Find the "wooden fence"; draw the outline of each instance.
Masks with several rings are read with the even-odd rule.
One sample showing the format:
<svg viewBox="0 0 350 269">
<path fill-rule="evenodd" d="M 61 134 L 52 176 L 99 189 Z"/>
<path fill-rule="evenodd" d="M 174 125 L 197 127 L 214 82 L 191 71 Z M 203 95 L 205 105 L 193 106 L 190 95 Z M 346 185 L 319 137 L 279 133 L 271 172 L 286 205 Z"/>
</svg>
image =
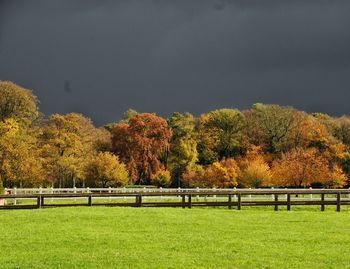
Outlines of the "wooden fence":
<svg viewBox="0 0 350 269">
<path fill-rule="evenodd" d="M 18 189 L 16 194 L 12 191 L 10 194 L 0 195 L 0 200 L 7 201 L 5 205 L 0 206 L 0 209 L 26 209 L 71 206 L 119 206 L 142 207 L 175 207 L 190 208 L 194 206 L 217 207 L 227 207 L 230 209 L 235 208 L 239 210 L 243 207 L 252 206 L 272 206 L 276 211 L 282 206 L 289 210 L 294 206 L 320 206 L 320 210 L 324 211 L 326 206 L 334 206 L 337 211 L 340 211 L 342 205 L 350 205 L 350 189 L 198 189 L 133 189 L 131 190 L 106 188 L 108 189 L 89 189 L 85 192 L 75 189 L 63 192 L 46 192 L 41 189 L 41 192 L 31 191 L 23 192 Z"/>
</svg>

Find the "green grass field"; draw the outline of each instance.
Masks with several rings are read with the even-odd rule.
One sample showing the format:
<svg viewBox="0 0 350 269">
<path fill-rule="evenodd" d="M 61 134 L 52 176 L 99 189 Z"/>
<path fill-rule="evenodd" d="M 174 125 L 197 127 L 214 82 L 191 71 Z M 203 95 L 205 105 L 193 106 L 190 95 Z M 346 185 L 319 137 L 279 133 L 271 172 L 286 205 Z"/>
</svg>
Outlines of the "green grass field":
<svg viewBox="0 0 350 269">
<path fill-rule="evenodd" d="M 332 206 L 324 212 L 312 209 L 274 212 L 272 208 L 260 209 L 245 209 L 241 211 L 215 208 L 195 208 L 191 209 L 171 208 L 137 208 L 80 207 L 76 208 L 58 208 L 35 210 L 0 211 L 0 268 L 350 268 L 350 211 L 346 208 L 338 214 Z"/>
</svg>

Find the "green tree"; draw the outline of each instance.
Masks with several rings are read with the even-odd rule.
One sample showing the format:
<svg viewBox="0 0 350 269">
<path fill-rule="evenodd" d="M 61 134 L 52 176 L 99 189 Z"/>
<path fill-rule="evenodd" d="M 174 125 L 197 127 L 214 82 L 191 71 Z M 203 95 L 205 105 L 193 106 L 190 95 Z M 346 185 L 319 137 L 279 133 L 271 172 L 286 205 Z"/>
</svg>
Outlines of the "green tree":
<svg viewBox="0 0 350 269">
<path fill-rule="evenodd" d="M 288 149 L 288 140 L 294 129 L 298 127 L 302 120 L 299 113 L 294 108 L 288 107 L 284 107 L 277 105 L 267 105 L 258 103 L 253 106 L 253 108 L 245 113 L 247 121 L 247 127 L 245 128 L 246 136 L 251 144 L 260 145 L 269 153 L 277 153 Z"/>
<path fill-rule="evenodd" d="M 198 161 L 198 157 L 196 136 L 195 127 L 196 124 L 195 119 L 191 114 L 187 113 L 184 114 L 176 112 L 169 118 L 168 122 L 173 134 L 170 142 L 169 161 L 169 167 L 173 180 L 173 186 L 180 186 L 180 175 L 184 172 L 186 167 L 193 165 Z"/>
<path fill-rule="evenodd" d="M 241 150 L 242 132 L 245 125 L 245 119 L 243 114 L 238 109 L 221 109 L 212 111 L 207 114 L 201 116 L 200 120 L 199 129 L 200 139 L 198 147 L 199 151 L 199 156 L 201 163 L 207 164 L 221 159 L 235 156 L 239 154 Z"/>
</svg>

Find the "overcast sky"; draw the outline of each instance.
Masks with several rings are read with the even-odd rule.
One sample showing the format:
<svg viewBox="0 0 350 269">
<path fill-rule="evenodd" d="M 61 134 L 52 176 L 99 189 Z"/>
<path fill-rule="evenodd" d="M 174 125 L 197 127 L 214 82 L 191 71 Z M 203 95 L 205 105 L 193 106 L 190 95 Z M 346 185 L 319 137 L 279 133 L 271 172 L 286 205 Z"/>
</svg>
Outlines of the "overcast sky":
<svg viewBox="0 0 350 269">
<path fill-rule="evenodd" d="M 254 102 L 275 103 L 292 106 L 309 112 L 320 111 L 335 115 L 350 114 L 350 1 L 318 0 L 119 0 L 0 0 L 0 80 L 10 80 L 33 90 L 41 101 L 40 108 L 45 114 L 75 112 L 85 113 L 98 125 L 118 120 L 123 112 L 130 107 L 142 112 L 151 111 L 166 116 L 175 111 L 188 111 L 196 114 L 223 107 L 249 108 Z"/>
</svg>

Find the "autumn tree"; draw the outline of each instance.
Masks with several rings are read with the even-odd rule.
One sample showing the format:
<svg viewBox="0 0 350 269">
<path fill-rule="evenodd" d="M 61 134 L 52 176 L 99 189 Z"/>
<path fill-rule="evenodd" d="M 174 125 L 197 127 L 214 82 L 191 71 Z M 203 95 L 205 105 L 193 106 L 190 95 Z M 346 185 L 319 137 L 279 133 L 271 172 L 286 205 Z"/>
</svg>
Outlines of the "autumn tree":
<svg viewBox="0 0 350 269">
<path fill-rule="evenodd" d="M 104 126 L 104 127 L 107 131 L 112 132 L 113 129 L 117 123 L 126 123 L 126 125 L 129 121 L 129 119 L 130 119 L 137 115 L 139 113 L 136 110 L 132 109 L 128 109 L 127 111 L 123 113 L 121 120 L 118 121 L 120 122 L 115 122 L 109 123 L 105 125 Z"/>
<path fill-rule="evenodd" d="M 121 122 L 124 123 L 128 123 L 130 119 L 137 115 L 138 114 L 140 113 L 133 109 L 128 109 L 127 111 L 123 113 L 122 119 Z"/>
<path fill-rule="evenodd" d="M 165 120 L 153 113 L 141 113 L 130 119 L 128 123 L 120 123 L 115 126 L 112 133 L 112 143 L 113 151 L 120 157 L 122 161 L 126 163 L 132 180 L 136 183 L 147 183 L 150 181 L 151 175 L 156 173 L 163 166 L 159 160 L 169 147 L 169 143 L 172 133 Z"/>
<path fill-rule="evenodd" d="M 195 118 L 191 114 L 187 113 L 184 114 L 176 112 L 171 115 L 168 121 L 170 127 L 172 131 L 172 137 L 170 142 L 169 161 L 169 167 L 174 181 L 174 185 L 180 186 L 180 176 L 184 171 L 186 167 L 194 165 L 198 161 L 198 157 L 196 135 L 195 129 L 196 123 Z"/>
<path fill-rule="evenodd" d="M 63 115 L 53 114 L 43 126 L 43 132 L 41 139 L 43 154 L 45 161 L 44 165 L 49 173 L 49 177 L 53 183 L 60 187 L 67 186 L 74 186 L 78 180 L 84 184 L 84 168 L 89 159 L 96 151 L 96 149 L 101 138 L 100 131 L 94 127 L 90 119 L 87 118 L 80 114 L 74 113 Z"/>
<path fill-rule="evenodd" d="M 42 167 L 42 160 L 40 156 L 40 149 L 38 145 L 36 136 L 28 130 L 24 128 L 15 120 L 9 117 L 0 123 L 0 180 L 6 187 L 15 186 L 23 187 L 38 186 L 42 185 L 45 177 Z"/>
<path fill-rule="evenodd" d="M 219 162 L 215 162 L 209 166 L 205 169 L 201 166 L 196 165 L 191 167 L 187 168 L 183 175 L 183 182 L 187 185 L 193 187 L 212 187 L 225 188 L 237 186 L 238 182 L 237 181 L 240 171 L 238 165 L 234 159 L 224 159 Z"/>
<path fill-rule="evenodd" d="M 240 167 L 240 171 L 238 182 L 240 186 L 247 187 L 252 187 L 256 188 L 269 185 L 271 182 L 271 173 L 270 168 L 268 164 L 264 158 L 263 153 L 261 148 L 257 146 L 251 145 L 247 151 L 246 156 L 238 158 L 238 166 Z"/>
<path fill-rule="evenodd" d="M 86 180 L 89 186 L 102 187 L 118 187 L 126 185 L 129 180 L 129 176 L 125 164 L 121 163 L 118 157 L 111 153 L 107 152 L 101 152 L 94 156 L 88 162 L 84 172 L 85 174 Z"/>
<path fill-rule="evenodd" d="M 0 121 L 4 122 L 4 120 L 9 119 L 13 119 L 21 125 L 27 126 L 35 120 L 39 116 L 38 107 L 37 108 L 38 102 L 37 97 L 29 90 L 15 84 L 11 82 L 5 81 L 0 81 Z"/>
<path fill-rule="evenodd" d="M 293 108 L 289 107 L 284 107 L 276 105 L 268 105 L 256 103 L 251 110 L 244 112 L 247 120 L 247 127 L 245 131 L 246 136 L 251 144 L 260 145 L 269 153 L 276 153 L 287 150 L 289 139 L 294 129 L 298 127 L 302 119 L 304 114 L 297 111 Z"/>
<path fill-rule="evenodd" d="M 238 184 L 237 180 L 240 172 L 239 168 L 235 160 L 233 159 L 224 159 L 219 162 L 215 162 L 206 169 L 205 174 L 205 179 L 209 182 L 212 187 L 225 188 L 237 186 Z"/>
<path fill-rule="evenodd" d="M 199 150 L 201 163 L 210 163 L 213 161 L 231 157 L 239 154 L 241 145 L 243 127 L 245 126 L 245 122 L 244 115 L 239 111 L 235 109 L 218 109 L 201 116 L 199 128 L 200 128 L 200 135 Z"/>
<path fill-rule="evenodd" d="M 272 176 L 274 185 L 280 186 L 307 187 L 314 183 L 320 183 L 328 186 L 333 185 L 332 181 L 338 185 L 345 185 L 345 177 L 341 169 L 337 166 L 330 167 L 328 160 L 314 148 L 304 149 L 300 148 L 296 148 L 287 153 L 283 153 L 281 159 L 275 160 L 272 166 Z"/>
<path fill-rule="evenodd" d="M 33 123 L 39 116 L 37 105 L 38 103 L 37 97 L 29 90 L 23 88 L 11 82 L 4 81 L 0 81 L 0 180 L 6 186 L 36 186 L 41 185 L 44 177 L 39 154 L 40 150 L 37 143 L 37 136 L 40 130 Z"/>
<path fill-rule="evenodd" d="M 297 126 L 291 131 L 285 144 L 285 149 L 289 150 L 293 148 L 299 147 L 304 148 L 314 147 L 320 149 L 318 150 L 323 150 L 327 148 L 334 140 L 331 133 L 328 129 L 327 126 L 320 121 L 316 118 L 304 112 L 297 112 L 299 117 Z"/>
<path fill-rule="evenodd" d="M 171 176 L 169 171 L 167 170 L 158 170 L 155 174 L 151 176 L 151 184 L 156 186 L 159 187 L 169 187 L 169 186 L 171 182 Z"/>
<path fill-rule="evenodd" d="M 193 165 L 186 167 L 186 168 L 182 175 L 182 184 L 186 187 L 206 187 L 210 186 L 210 183 L 206 181 L 204 176 L 205 170 L 203 166 L 199 165 Z"/>
</svg>

